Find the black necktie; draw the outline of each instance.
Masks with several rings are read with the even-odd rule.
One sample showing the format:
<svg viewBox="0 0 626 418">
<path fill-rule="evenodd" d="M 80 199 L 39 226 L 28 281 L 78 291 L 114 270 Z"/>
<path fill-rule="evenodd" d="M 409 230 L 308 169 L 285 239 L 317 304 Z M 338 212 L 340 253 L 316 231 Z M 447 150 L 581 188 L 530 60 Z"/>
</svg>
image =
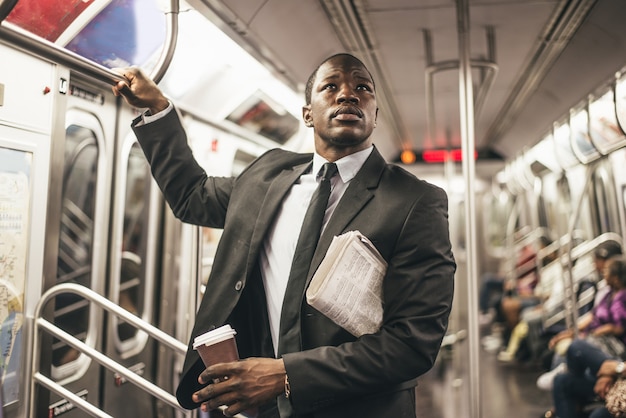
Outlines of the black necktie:
<svg viewBox="0 0 626 418">
<path fill-rule="evenodd" d="M 301 350 L 300 341 L 300 315 L 301 303 L 304 291 L 304 287 L 313 255 L 319 239 L 331 189 L 330 179 L 337 173 L 337 167 L 335 163 L 325 163 L 320 172 L 320 182 L 312 198 L 304 218 L 297 244 L 285 293 L 280 320 L 279 355 L 282 354 Z"/>
</svg>

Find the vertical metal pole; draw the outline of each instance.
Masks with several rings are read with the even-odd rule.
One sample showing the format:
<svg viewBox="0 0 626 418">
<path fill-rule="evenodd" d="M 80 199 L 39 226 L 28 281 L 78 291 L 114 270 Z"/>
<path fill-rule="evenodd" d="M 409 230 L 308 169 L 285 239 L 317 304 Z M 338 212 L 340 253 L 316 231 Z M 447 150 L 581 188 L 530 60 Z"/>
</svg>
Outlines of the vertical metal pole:
<svg viewBox="0 0 626 418">
<path fill-rule="evenodd" d="M 476 223 L 474 191 L 475 177 L 475 169 L 474 152 L 475 148 L 474 129 L 474 117 L 473 86 L 471 70 L 469 32 L 469 5 L 468 0 L 457 0 L 457 23 L 460 65 L 459 83 L 460 105 L 460 126 L 462 143 L 463 167 L 463 173 L 465 181 L 465 191 L 466 245 L 468 280 L 469 364 L 470 418 L 481 418 L 481 392 L 479 376 L 480 355 L 479 351 L 478 300 Z"/>
<path fill-rule="evenodd" d="M 425 147 L 434 146 L 436 142 L 435 123 L 434 85 L 433 80 L 433 75 L 431 69 L 433 62 L 432 42 L 431 38 L 430 31 L 425 29 L 423 32 L 425 55 L 426 64 L 425 79 L 426 110 L 428 133 L 427 143 L 424 143 Z"/>
</svg>

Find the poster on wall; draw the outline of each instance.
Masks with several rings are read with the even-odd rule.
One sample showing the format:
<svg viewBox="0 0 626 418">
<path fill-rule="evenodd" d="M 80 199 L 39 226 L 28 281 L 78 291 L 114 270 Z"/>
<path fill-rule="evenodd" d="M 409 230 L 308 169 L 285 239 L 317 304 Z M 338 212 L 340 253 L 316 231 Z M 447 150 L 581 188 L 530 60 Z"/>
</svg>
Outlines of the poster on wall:
<svg viewBox="0 0 626 418">
<path fill-rule="evenodd" d="M 19 367 L 23 350 L 22 332 L 24 319 L 24 296 L 26 280 L 26 264 L 28 249 L 28 234 L 30 206 L 30 178 L 33 153 L 0 146 L 0 377 L 3 402 L 7 405 L 19 399 Z"/>
<path fill-rule="evenodd" d="M 572 149 L 576 155 L 583 163 L 587 163 L 598 158 L 600 155 L 599 153 L 593 144 L 589 135 L 589 117 L 586 109 L 577 109 L 570 114 L 570 127 L 571 143 Z"/>
<path fill-rule="evenodd" d="M 558 123 L 554 125 L 554 134 L 553 134 L 555 149 L 555 153 L 557 157 L 557 160 L 562 168 L 566 169 L 578 164 L 579 162 L 571 146 L 570 133 L 570 127 L 568 122 L 564 122 L 559 124 Z"/>
<path fill-rule="evenodd" d="M 591 99 L 589 106 L 589 130 L 591 138 L 595 146 L 601 153 L 606 154 L 624 145 L 626 138 L 620 128 L 617 119 L 614 90 L 611 88 L 603 94 L 601 90 L 595 97 Z"/>
<path fill-rule="evenodd" d="M 619 77 L 616 83 L 616 98 L 615 96 L 617 118 L 623 132 L 626 134 L 626 72 Z"/>
</svg>

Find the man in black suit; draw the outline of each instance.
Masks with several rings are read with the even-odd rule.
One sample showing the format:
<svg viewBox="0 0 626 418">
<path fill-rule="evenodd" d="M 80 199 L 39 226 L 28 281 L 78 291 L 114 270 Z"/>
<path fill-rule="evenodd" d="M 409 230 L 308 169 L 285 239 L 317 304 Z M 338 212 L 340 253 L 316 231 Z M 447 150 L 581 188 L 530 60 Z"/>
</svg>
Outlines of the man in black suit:
<svg viewBox="0 0 626 418">
<path fill-rule="evenodd" d="M 447 216 L 447 196 L 443 190 L 418 179 L 397 166 L 387 164 L 371 142 L 378 111 L 373 78 L 362 62 L 350 54 L 339 54 L 325 60 L 312 74 L 305 91 L 304 122 L 314 130 L 315 154 L 300 154 L 278 149 L 266 152 L 236 178 L 208 177 L 192 157 L 180 118 L 158 88 L 138 70 L 131 68 L 120 70 L 127 80 L 112 87 L 116 95 L 122 94 L 131 105 L 149 110 L 133 122 L 133 127 L 158 183 L 175 215 L 184 222 L 224 229 L 204 296 L 198 312 L 191 338 L 227 323 L 237 330 L 237 343 L 242 361 L 206 367 L 191 346 L 187 354 L 177 396 L 183 407 L 213 410 L 225 404 L 229 415 L 257 406 L 262 417 L 415 417 L 415 379 L 432 367 L 445 334 L 452 301 L 455 266 L 450 244 Z M 306 303 L 306 297 L 284 298 L 295 248 L 306 207 L 317 184 L 316 173 L 325 162 L 335 162 L 337 168 L 320 238 L 306 278 L 307 285 L 335 235 L 358 230 L 374 244 L 388 264 L 383 283 L 383 325 L 377 332 L 356 338 Z M 297 347 L 283 345 L 287 334 L 295 337 Z M 212 380 L 225 377 L 219 384 Z"/>
</svg>

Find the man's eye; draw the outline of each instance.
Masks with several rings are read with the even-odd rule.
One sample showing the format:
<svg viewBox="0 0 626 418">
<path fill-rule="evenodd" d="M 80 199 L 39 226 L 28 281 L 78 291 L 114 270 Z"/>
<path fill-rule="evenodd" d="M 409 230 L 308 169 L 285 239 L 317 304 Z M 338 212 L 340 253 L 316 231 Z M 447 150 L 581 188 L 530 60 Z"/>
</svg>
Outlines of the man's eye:
<svg viewBox="0 0 626 418">
<path fill-rule="evenodd" d="M 361 84 L 357 86 L 357 90 L 360 90 L 371 91 L 371 89 L 369 85 L 363 84 Z"/>
<path fill-rule="evenodd" d="M 324 86 L 323 85 L 323 90 L 332 89 L 333 89 L 337 86 L 335 84 L 331 83 L 328 84 Z"/>
</svg>

